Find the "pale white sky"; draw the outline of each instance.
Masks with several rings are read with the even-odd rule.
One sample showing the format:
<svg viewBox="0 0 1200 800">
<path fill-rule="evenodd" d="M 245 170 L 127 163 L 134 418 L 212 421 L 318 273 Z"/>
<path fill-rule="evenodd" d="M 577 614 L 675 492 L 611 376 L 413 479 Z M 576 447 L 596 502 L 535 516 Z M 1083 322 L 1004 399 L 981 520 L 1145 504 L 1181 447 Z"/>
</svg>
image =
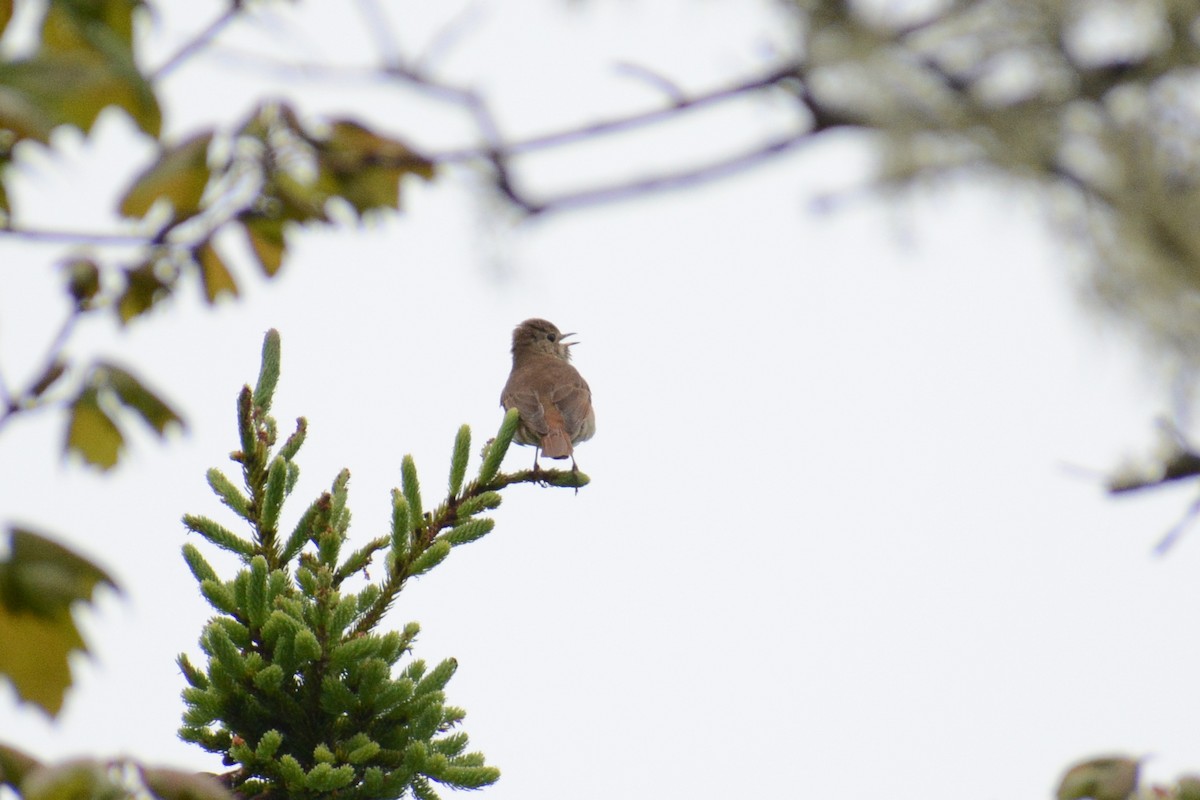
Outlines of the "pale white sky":
<svg viewBox="0 0 1200 800">
<path fill-rule="evenodd" d="M 1106 468 L 1148 440 L 1162 391 L 1137 351 L 1076 305 L 1069 268 L 1032 202 L 1014 191 L 961 186 L 896 205 L 864 200 L 822 216 L 809 203 L 824 188 L 856 184 L 865 171 L 862 143 L 846 137 L 712 187 L 515 226 L 460 176 L 408 187 L 409 213 L 394 220 L 295 237 L 293 262 L 269 285 L 241 261 L 244 298 L 209 310 L 188 290 L 168 309 L 119 332 L 104 319 L 87 323 L 70 352 L 107 354 L 133 366 L 181 408 L 191 429 L 164 446 L 138 433 L 127 464 L 108 477 L 60 462 L 61 418 L 19 420 L 0 437 L 1 518 L 55 533 L 111 570 L 127 590 L 84 620 L 95 658 L 77 663 L 78 684 L 56 724 L 0 693 L 2 739 L 43 758 L 114 754 L 188 768 L 221 770 L 218 760 L 176 739 L 183 682 L 174 663 L 210 615 L 180 557 L 183 512 L 225 518 L 203 475 L 235 448 L 234 395 L 255 377 L 262 331 L 276 326 L 283 335 L 283 375 L 274 409 L 281 423 L 305 414 L 310 426 L 289 521 L 344 467 L 351 469 L 352 542 L 383 532 L 402 454 L 413 453 L 430 503 L 444 484 L 454 432 L 465 421 L 481 443 L 498 426 L 511 327 L 533 315 L 580 333 L 575 362 L 593 387 L 599 432 L 577 455 L 594 482 L 579 494 L 521 486 L 507 492 L 492 535 L 460 551 L 401 595 L 387 624 L 422 623 L 417 656 L 460 660 L 447 697 L 468 711 L 465 730 L 503 775 L 488 798 L 910 796 L 1012 800 L 1048 796 L 1067 762 L 1097 752 L 1155 753 L 1145 771 L 1161 781 L 1196 763 L 1193 613 L 1198 542 L 1189 537 L 1165 560 L 1150 549 L 1192 499 L 1181 489 L 1115 502 L 1066 465 Z M 679 0 L 654 5 L 483 0 L 445 70 L 494 91 L 512 132 L 534 133 L 653 102 L 651 89 L 612 70 L 614 61 L 638 61 L 697 89 L 751 71 L 769 44 L 787 39 L 779 18 L 743 3 Z M 430 144 L 467 130 L 401 92 L 342 83 L 271 84 L 223 50 L 168 81 L 167 129 L 183 136 L 202 119 L 238 119 L 259 93 L 300 92 L 307 109 L 335 113 L 371 105 L 371 119 Z M 34 154 L 19 166 L 28 219 L 43 225 L 102 226 L 118 177 L 149 156 L 114 116 L 86 144 L 64 135 L 61 161 Z M 0 296 L 0 370 L 16 384 L 55 326 L 65 301 L 47 274 L 55 249 L 0 241 L 6 289 Z M 704 133 L 626 137 L 577 161 L 564 156 L 533 167 L 544 184 L 585 180 L 766 131 L 788 119 L 782 105 L 750 103 L 703 121 Z M 282 7 L 220 40 L 241 52 L 268 47 L 293 62 L 336 57 L 362 24 L 354 11 L 327 6 L 301 17 Z M 217 3 L 164 13 L 153 34 L 152 64 L 217 11 Z M 453 10 L 396 3 L 404 47 L 417 49 Z M 531 453 L 514 448 L 509 466 L 523 467 Z"/>
</svg>

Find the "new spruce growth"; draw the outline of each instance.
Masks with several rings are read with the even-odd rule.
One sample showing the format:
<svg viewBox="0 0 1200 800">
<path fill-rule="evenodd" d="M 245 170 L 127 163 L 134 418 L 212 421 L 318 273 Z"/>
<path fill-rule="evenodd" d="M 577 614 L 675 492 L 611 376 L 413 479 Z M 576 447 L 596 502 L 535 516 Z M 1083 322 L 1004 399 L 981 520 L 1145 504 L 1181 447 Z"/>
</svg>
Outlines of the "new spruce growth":
<svg viewBox="0 0 1200 800">
<path fill-rule="evenodd" d="M 181 737 L 223 757 L 234 769 L 222 778 L 240 796 L 359 799 L 400 797 L 437 798 L 433 784 L 471 790 L 496 782 L 500 772 L 468 749 L 468 736 L 458 728 L 466 712 L 446 704 L 444 689 L 457 667 L 452 658 L 430 667 L 410 654 L 419 626 L 410 622 L 400 631 L 380 629 L 380 622 L 408 579 L 432 571 L 458 546 L 473 542 L 492 531 L 493 521 L 478 515 L 500 504 L 499 490 L 515 482 L 537 482 L 578 488 L 589 481 L 582 473 L 552 472 L 500 474 L 498 468 L 517 424 L 516 414 L 507 415 L 495 440 L 486 447 L 478 478 L 464 486 L 470 446 L 470 428 L 461 427 L 454 442 L 448 498 L 432 512 L 424 512 L 415 463 L 407 455 L 401 464 L 402 485 L 392 492 L 391 531 L 354 550 L 347 548 L 350 514 L 347 504 L 348 471 L 338 474 L 330 488 L 310 504 L 290 531 L 282 521 L 284 507 L 300 472 L 294 459 L 307 433 L 304 419 L 277 450 L 276 423 L 269 413 L 280 370 L 280 339 L 274 330 L 264 340 L 261 374 L 254 390 L 244 387 L 237 400 L 240 447 L 230 458 L 241 466 L 243 489 L 215 468 L 206 477 L 216 496 L 245 523 L 240 534 L 206 517 L 185 515 L 184 525 L 209 543 L 234 554 L 242 564 L 233 579 L 223 579 L 194 544 L 185 545 L 182 553 L 204 596 L 217 612 L 199 636 L 205 663 L 199 668 L 184 654 L 178 661 L 187 682 Z M 349 592 L 343 582 L 362 574 L 366 588 Z M 384 567 L 367 579 L 366 569 L 381 552 Z"/>
</svg>

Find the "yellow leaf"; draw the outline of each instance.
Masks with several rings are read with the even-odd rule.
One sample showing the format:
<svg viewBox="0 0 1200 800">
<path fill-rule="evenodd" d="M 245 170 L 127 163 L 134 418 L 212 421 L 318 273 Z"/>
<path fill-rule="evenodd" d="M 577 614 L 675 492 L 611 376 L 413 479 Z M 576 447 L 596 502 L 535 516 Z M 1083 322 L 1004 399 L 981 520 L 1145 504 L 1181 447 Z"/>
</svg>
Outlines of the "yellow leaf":
<svg viewBox="0 0 1200 800">
<path fill-rule="evenodd" d="M 0 63 L 0 85 L 22 94 L 29 103 L 55 124 L 72 124 L 85 132 L 89 131 L 101 110 L 114 105 L 125 110 L 143 132 L 157 138 L 161 129 L 161 111 L 152 87 L 131 65 L 109 59 L 98 53 L 85 49 L 44 53 L 29 59 Z"/>
<path fill-rule="evenodd" d="M 400 170 L 375 167 L 361 167 L 352 171 L 337 175 L 334 180 L 336 185 L 335 193 L 349 202 L 359 214 L 374 209 L 400 207 L 400 179 L 403 174 Z"/>
<path fill-rule="evenodd" d="M 1056 794 L 1058 800 L 1082 800 L 1087 797 L 1096 800 L 1126 800 L 1137 788 L 1140 764 L 1138 760 L 1120 756 L 1107 756 L 1074 764 L 1063 776 Z"/>
<path fill-rule="evenodd" d="M 9 746 L 0 745 L 0 783 L 6 783 L 13 786 L 20 785 L 24 780 L 25 776 L 35 769 L 41 766 L 39 762 L 25 753 Z"/>
<path fill-rule="evenodd" d="M 232 796 L 215 777 L 209 774 L 162 769 L 145 768 L 141 772 L 142 780 L 153 795 L 161 800 L 231 800 Z"/>
<path fill-rule="evenodd" d="M 71 682 L 68 657 L 73 650 L 87 651 L 69 612 L 52 619 L 24 612 L 11 613 L 0 605 L 0 672 L 11 680 L 19 697 L 40 707 L 53 717 L 61 710 L 65 692 Z"/>
<path fill-rule="evenodd" d="M 281 266 L 286 249 L 283 220 L 245 214 L 240 220 L 252 250 L 266 275 L 274 276 Z"/>
<path fill-rule="evenodd" d="M 65 690 L 71 684 L 67 657 L 72 650 L 87 651 L 70 612 L 75 602 L 89 600 L 98 584 L 105 583 L 116 588 L 109 576 L 93 563 L 57 543 L 30 531 L 13 528 L 7 556 L 0 564 L 0 674 L 9 677 L 21 699 L 37 704 L 52 716 L 60 710 Z M 0 779 L 14 770 L 31 766 L 13 752 L 0 752 Z"/>
<path fill-rule="evenodd" d="M 112 389 L 121 403 L 139 414 L 160 436 L 164 435 L 167 427 L 173 423 L 182 426 L 184 421 L 178 414 L 131 373 L 120 367 L 107 363 L 99 363 L 97 367 L 97 375 L 102 376 L 103 383 Z"/>
<path fill-rule="evenodd" d="M 203 132 L 162 153 L 155 163 L 140 175 L 119 202 L 120 213 L 127 217 L 143 217 L 158 199 L 166 199 L 172 204 L 175 220 L 185 219 L 197 213 L 210 175 L 207 159 L 208 148 L 213 136 L 212 132 Z"/>
<path fill-rule="evenodd" d="M 433 178 L 435 167 L 431 161 L 415 152 L 403 142 L 380 135 L 360 124 L 350 120 L 339 120 L 330 125 L 330 134 L 326 141 L 327 153 L 347 159 L 349 166 L 356 168 L 367 166 L 379 167 L 417 175 L 428 180 Z"/>
<path fill-rule="evenodd" d="M 123 437 L 113 420 L 99 407 L 96 389 L 85 389 L 72 404 L 66 444 L 66 452 L 78 452 L 86 462 L 107 470 L 116 464 L 123 442 Z"/>
<path fill-rule="evenodd" d="M 0 562 L 0 603 L 11 613 L 28 613 L 49 618 L 67 615 L 73 602 L 90 600 L 97 585 L 106 584 L 115 589 L 115 584 L 105 571 L 73 551 L 45 537 L 21 528 L 11 528 L 8 559 Z"/>
<path fill-rule="evenodd" d="M 212 305 L 220 295 L 227 293 L 234 297 L 238 296 L 239 292 L 236 282 L 221 258 L 209 240 L 205 240 L 197 248 L 194 255 L 200 267 L 207 300 Z"/>
<path fill-rule="evenodd" d="M 114 58 L 121 57 L 132 65 L 132 16 L 134 9 L 143 4 L 138 0 L 88 0 L 84 3 L 77 0 L 51 0 L 43 19 L 41 45 L 44 51 L 57 52 L 89 50 Z"/>
<path fill-rule="evenodd" d="M 156 273 L 152 259 L 132 269 L 125 270 L 126 286 L 116 306 L 117 313 L 122 324 L 126 324 L 132 319 L 146 312 L 157 302 L 170 294 L 170 286 L 162 281 Z"/>
<path fill-rule="evenodd" d="M 359 214 L 374 208 L 400 208 L 400 181 L 403 176 L 411 173 L 429 180 L 434 176 L 434 164 L 412 150 L 402 142 L 382 136 L 353 121 L 341 120 L 331 124 L 330 133 L 319 149 L 319 160 L 321 168 L 321 182 L 331 193 L 339 195 L 352 205 Z"/>
<path fill-rule="evenodd" d="M 282 208 L 281 215 L 283 219 L 301 222 L 316 221 L 327 222 L 328 218 L 325 211 L 325 204 L 329 198 L 327 193 L 314 186 L 299 181 L 286 173 L 278 171 L 271 175 L 270 182 L 263 188 L 263 195 L 278 201 Z"/>
<path fill-rule="evenodd" d="M 32 139 L 48 145 L 51 131 L 55 124 L 54 120 L 25 94 L 11 87 L 0 86 L 0 127 L 10 131 L 19 139 Z"/>
<path fill-rule="evenodd" d="M 67 285 L 68 291 L 78 308 L 86 308 L 99 291 L 100 287 L 100 272 L 99 267 L 93 259 L 79 257 L 70 260 L 62 264 L 67 275 Z"/>
<path fill-rule="evenodd" d="M 29 773 L 20 788 L 24 800 L 100 800 L 106 798 L 120 798 L 130 796 L 125 787 L 118 785 L 110 767 L 98 762 L 82 759 L 77 759 L 54 765 L 42 765 Z"/>
</svg>

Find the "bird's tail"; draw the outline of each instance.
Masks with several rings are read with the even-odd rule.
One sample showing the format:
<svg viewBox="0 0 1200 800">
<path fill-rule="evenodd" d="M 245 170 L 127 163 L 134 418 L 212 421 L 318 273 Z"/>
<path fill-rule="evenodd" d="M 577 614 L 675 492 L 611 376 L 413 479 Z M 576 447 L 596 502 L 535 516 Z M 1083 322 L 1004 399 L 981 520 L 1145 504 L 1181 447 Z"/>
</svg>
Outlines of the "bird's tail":
<svg viewBox="0 0 1200 800">
<path fill-rule="evenodd" d="M 548 458 L 557 459 L 564 459 L 572 456 L 573 450 L 570 438 L 562 427 L 558 427 L 541 436 L 540 447 L 542 454 Z"/>
</svg>

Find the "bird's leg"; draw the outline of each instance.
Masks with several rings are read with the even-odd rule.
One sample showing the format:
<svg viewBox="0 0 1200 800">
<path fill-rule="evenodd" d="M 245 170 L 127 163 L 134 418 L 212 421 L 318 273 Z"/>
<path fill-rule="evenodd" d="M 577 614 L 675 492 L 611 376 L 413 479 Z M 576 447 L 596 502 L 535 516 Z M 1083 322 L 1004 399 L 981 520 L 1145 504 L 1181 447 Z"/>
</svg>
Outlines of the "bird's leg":
<svg viewBox="0 0 1200 800">
<path fill-rule="evenodd" d="M 535 444 L 534 451 L 534 459 L 533 472 L 536 473 L 540 471 L 540 467 L 538 461 L 538 456 L 540 452 L 540 447 Z"/>
</svg>

